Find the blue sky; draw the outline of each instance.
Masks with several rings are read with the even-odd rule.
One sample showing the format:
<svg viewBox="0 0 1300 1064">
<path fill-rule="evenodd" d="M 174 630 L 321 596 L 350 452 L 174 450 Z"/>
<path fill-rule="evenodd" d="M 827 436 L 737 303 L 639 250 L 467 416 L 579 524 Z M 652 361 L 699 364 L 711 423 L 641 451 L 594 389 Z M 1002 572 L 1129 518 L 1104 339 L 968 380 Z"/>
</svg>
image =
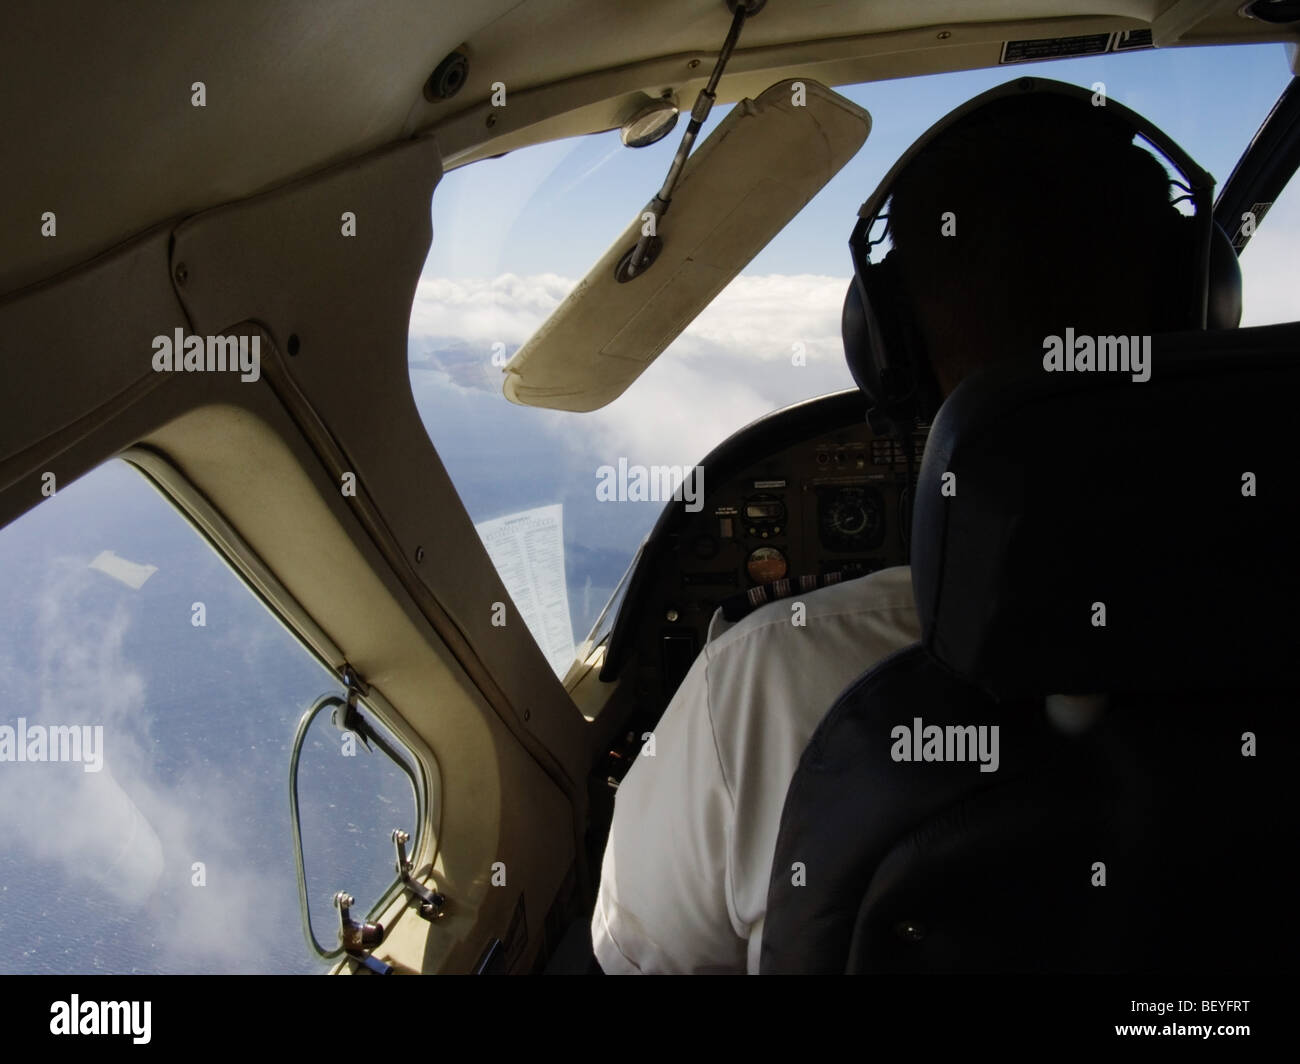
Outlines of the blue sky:
<svg viewBox="0 0 1300 1064">
<path fill-rule="evenodd" d="M 1274 44 L 1248 47 L 1156 50 L 837 87 L 838 91 L 872 113 L 873 130 L 862 150 L 773 242 L 746 269 L 745 273 L 848 275 L 846 240 L 857 208 L 897 158 L 925 128 L 959 104 L 989 88 L 1027 73 L 1088 85 L 1104 81 L 1108 96 L 1148 116 L 1222 183 L 1291 76 L 1283 45 Z M 446 176 L 433 201 L 434 242 L 424 275 L 462 278 L 553 273 L 575 279 L 581 276 L 657 189 L 680 138 L 681 126 L 653 148 L 623 149 L 614 131 L 520 150 L 499 159 L 482 161 Z M 726 111 L 717 107 L 706 126 L 706 136 Z"/>
</svg>

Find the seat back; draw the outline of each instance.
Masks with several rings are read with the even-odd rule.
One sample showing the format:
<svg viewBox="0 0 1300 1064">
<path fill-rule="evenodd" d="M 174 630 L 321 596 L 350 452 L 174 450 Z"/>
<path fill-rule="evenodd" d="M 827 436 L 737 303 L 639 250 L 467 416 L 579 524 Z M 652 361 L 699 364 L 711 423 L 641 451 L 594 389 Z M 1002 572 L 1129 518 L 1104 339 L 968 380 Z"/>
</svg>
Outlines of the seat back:
<svg viewBox="0 0 1300 1064">
<path fill-rule="evenodd" d="M 1224 971 L 1281 969 L 1290 959 L 1271 941 L 1288 919 L 1287 869 L 1297 819 L 1281 783 L 1295 744 L 1296 647 L 1300 645 L 1300 573 L 1293 512 L 1300 487 L 1300 448 L 1292 437 L 1288 411 L 1300 380 L 1300 325 L 1154 338 L 1149 381 L 1112 374 L 1048 374 L 1039 367 L 997 367 L 964 381 L 935 420 L 918 484 L 913 535 L 913 582 L 923 627 L 923 642 L 882 662 L 851 685 L 822 720 L 787 792 L 771 878 L 761 960 L 762 971 Z"/>
</svg>

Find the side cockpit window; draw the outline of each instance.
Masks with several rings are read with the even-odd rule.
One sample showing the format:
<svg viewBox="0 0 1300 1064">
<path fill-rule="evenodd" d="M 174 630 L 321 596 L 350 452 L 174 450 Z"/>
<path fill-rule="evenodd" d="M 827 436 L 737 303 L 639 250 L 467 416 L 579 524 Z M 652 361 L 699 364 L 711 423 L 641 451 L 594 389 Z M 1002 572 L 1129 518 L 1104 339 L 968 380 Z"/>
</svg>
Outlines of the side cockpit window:
<svg viewBox="0 0 1300 1064">
<path fill-rule="evenodd" d="M 1258 326 L 1284 323 L 1300 320 L 1300 309 L 1295 296 L 1299 274 L 1295 250 L 1300 234 L 1300 177 L 1293 177 L 1272 203 L 1254 205 L 1251 221 L 1254 231 L 1240 255 L 1243 285 L 1242 326 Z"/>
<path fill-rule="evenodd" d="M 299 719 L 315 698 L 347 694 L 335 674 L 297 639 L 137 469 L 116 459 L 69 485 L 50 485 L 53 495 L 0 531 L 0 838 L 0 973 L 300 973 L 325 971 L 330 963 L 310 949 L 303 933 L 288 800 L 289 757 Z M 384 731 L 398 762 L 337 729 L 323 727 L 307 735 L 301 789 L 308 900 L 319 939 L 336 946 L 338 918 L 330 906 L 333 893 L 344 889 L 356 897 L 358 915 L 378 903 L 394 883 L 392 829 L 418 834 L 420 805 L 413 757 Z"/>
</svg>

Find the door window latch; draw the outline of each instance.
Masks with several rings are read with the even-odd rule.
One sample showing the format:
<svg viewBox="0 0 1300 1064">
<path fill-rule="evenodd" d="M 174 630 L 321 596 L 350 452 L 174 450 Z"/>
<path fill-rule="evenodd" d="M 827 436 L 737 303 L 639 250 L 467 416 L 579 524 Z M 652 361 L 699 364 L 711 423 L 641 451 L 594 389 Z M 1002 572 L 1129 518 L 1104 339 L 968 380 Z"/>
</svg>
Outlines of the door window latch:
<svg viewBox="0 0 1300 1064">
<path fill-rule="evenodd" d="M 396 870 L 403 887 L 416 898 L 420 915 L 429 920 L 437 919 L 445 913 L 446 897 L 442 893 L 431 890 L 415 880 L 412 874 L 413 866 L 406 852 L 406 845 L 409 840 L 409 834 L 401 829 L 394 829 L 391 836 L 396 849 Z"/>
<path fill-rule="evenodd" d="M 338 891 L 332 900 L 339 913 L 339 936 L 342 947 L 350 958 L 374 973 L 384 975 L 392 974 L 392 967 L 375 957 L 370 952 L 382 942 L 384 935 L 383 924 L 354 920 L 350 914 L 350 909 L 355 903 L 355 899 L 345 891 Z"/>
</svg>

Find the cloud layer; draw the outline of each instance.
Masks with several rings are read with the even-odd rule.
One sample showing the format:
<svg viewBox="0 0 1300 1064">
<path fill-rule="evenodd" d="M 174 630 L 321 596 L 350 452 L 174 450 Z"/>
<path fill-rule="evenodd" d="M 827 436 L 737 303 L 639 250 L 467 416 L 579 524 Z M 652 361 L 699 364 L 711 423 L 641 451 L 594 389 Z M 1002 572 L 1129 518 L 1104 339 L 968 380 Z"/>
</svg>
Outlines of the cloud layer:
<svg viewBox="0 0 1300 1064">
<path fill-rule="evenodd" d="M 556 428 L 586 453 L 599 452 L 607 462 L 623 456 L 645 465 L 693 463 L 750 420 L 795 401 L 853 386 L 842 356 L 838 316 L 848 278 L 800 275 L 739 277 L 729 285 L 620 399 L 591 414 L 563 414 Z M 528 338 L 577 283 L 551 274 L 528 277 L 507 274 L 492 280 L 425 279 L 418 286 L 411 322 L 412 364 L 445 371 L 457 385 L 500 392 L 500 369 L 490 364 L 494 344 L 501 344 L 509 355 Z M 500 413 L 503 423 L 511 418 L 508 408 Z M 430 426 L 438 446 L 437 426 Z"/>
</svg>

